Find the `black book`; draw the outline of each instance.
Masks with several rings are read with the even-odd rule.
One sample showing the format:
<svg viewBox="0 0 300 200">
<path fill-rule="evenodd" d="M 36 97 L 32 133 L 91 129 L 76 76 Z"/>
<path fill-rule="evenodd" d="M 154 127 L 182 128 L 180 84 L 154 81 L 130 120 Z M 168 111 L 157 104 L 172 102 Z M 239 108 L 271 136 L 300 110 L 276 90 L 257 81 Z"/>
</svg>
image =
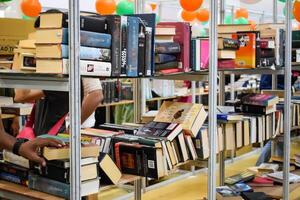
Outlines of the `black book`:
<svg viewBox="0 0 300 200">
<path fill-rule="evenodd" d="M 175 42 L 165 42 L 163 43 L 156 43 L 155 46 L 155 53 L 162 54 L 176 54 L 181 52 L 180 44 Z"/>
<path fill-rule="evenodd" d="M 145 58 L 146 44 L 146 35 L 145 31 L 146 27 L 144 26 L 143 22 L 140 22 L 139 31 L 138 51 L 138 74 L 139 76 L 143 76 L 145 72 L 146 68 L 145 63 L 146 56 Z"/>
<path fill-rule="evenodd" d="M 119 96 L 119 80 L 115 81 L 114 80 L 114 84 L 113 91 L 114 89 L 114 94 L 113 99 L 114 97 L 114 102 L 119 102 L 120 101 Z"/>
<path fill-rule="evenodd" d="M 243 199 L 248 200 L 271 200 L 273 199 L 265 194 L 266 193 L 260 192 L 243 192 L 241 195 Z"/>
<path fill-rule="evenodd" d="M 109 96 L 108 94 L 109 98 L 109 103 L 113 103 L 114 101 L 114 81 L 110 81 L 109 84 L 109 90 L 108 88 Z"/>
<path fill-rule="evenodd" d="M 278 58 L 276 63 L 277 65 L 282 67 L 283 65 L 284 67 L 285 57 L 285 30 L 281 29 L 279 29 L 279 46 L 278 55 L 276 55 Z"/>
<path fill-rule="evenodd" d="M 123 173 L 146 177 L 153 178 L 157 179 L 165 175 L 164 170 L 163 156 L 162 149 L 149 146 L 134 144 L 130 144 L 122 142 L 115 144 L 115 158 L 117 165 L 122 172 Z"/>
<path fill-rule="evenodd" d="M 20 178 L 20 179 L 25 180 L 23 179 L 28 179 L 28 169 L 24 168 L 23 167 L 8 163 L 4 162 L 1 162 L 0 165 L 0 171 L 13 175 Z"/>
<path fill-rule="evenodd" d="M 292 48 L 300 48 L 300 40 L 293 40 L 292 43 Z"/>
<path fill-rule="evenodd" d="M 110 33 L 112 37 L 112 50 L 111 54 L 112 60 L 111 59 L 112 69 L 112 76 L 115 77 L 119 77 L 121 73 L 121 42 L 122 38 L 121 31 L 121 16 L 113 15 L 105 16 L 106 20 L 107 18 L 108 26 L 108 33 Z"/>
<path fill-rule="evenodd" d="M 270 58 L 271 56 L 271 58 L 275 57 L 275 50 L 273 49 L 261 49 L 260 52 L 260 57 L 263 58 Z"/>
<path fill-rule="evenodd" d="M 294 49 L 292 51 L 292 62 L 298 62 L 296 63 L 300 62 L 299 59 L 297 61 L 297 51 L 298 50 Z"/>
<path fill-rule="evenodd" d="M 127 16 L 123 16 L 121 19 L 121 74 L 119 75 L 123 76 L 127 76 L 127 55 L 128 51 L 127 50 L 127 46 L 128 26 L 128 20 Z"/>
<path fill-rule="evenodd" d="M 35 23 L 35 28 L 68 28 L 69 19 L 68 18 L 68 14 L 66 13 L 61 12 L 57 11 L 51 11 L 43 13 L 37 18 L 37 19 Z M 99 15 L 95 15 L 97 16 L 80 16 L 80 29 L 82 30 L 101 33 L 107 33 L 108 29 L 106 18 Z M 60 21 L 55 21 L 52 19 L 60 19 Z"/>
</svg>

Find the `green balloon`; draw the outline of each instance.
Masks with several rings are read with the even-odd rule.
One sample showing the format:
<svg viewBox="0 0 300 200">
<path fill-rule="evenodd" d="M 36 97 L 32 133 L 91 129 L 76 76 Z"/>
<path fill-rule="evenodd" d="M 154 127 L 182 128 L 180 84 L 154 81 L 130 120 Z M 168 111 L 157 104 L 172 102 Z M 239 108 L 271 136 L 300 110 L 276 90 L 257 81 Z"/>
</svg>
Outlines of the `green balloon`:
<svg viewBox="0 0 300 200">
<path fill-rule="evenodd" d="M 249 24 L 249 23 L 248 19 L 247 19 L 243 17 L 242 17 L 237 20 L 239 20 L 239 24 Z"/>
<path fill-rule="evenodd" d="M 227 24 L 232 24 L 232 15 L 226 15 L 225 18 L 224 23 Z"/>
<path fill-rule="evenodd" d="M 127 15 L 134 14 L 134 3 L 133 1 L 123 0 L 119 2 L 117 6 L 116 11 L 118 15 Z"/>
<path fill-rule="evenodd" d="M 23 15 L 22 18 L 24 20 L 36 20 L 36 18 L 25 16 L 27 15 Z"/>
<path fill-rule="evenodd" d="M 285 0 L 277 0 L 280 2 L 285 3 L 287 1 Z M 294 0 L 290 0 L 292 1 Z"/>
<path fill-rule="evenodd" d="M 200 31 L 200 36 L 202 37 L 206 37 L 207 36 L 207 32 L 206 29 L 202 28 Z"/>
<path fill-rule="evenodd" d="M 12 1 L 10 0 L 0 0 L 0 3 Z"/>
<path fill-rule="evenodd" d="M 208 24 L 208 21 L 204 22 L 200 23 L 204 26 Z"/>
<path fill-rule="evenodd" d="M 283 15 L 286 16 L 286 11 L 287 13 L 286 5 L 283 10 Z M 291 19 L 295 19 L 294 14 L 292 11 L 291 15 L 292 13 L 291 18 Z"/>
<path fill-rule="evenodd" d="M 240 24 L 240 23 L 239 19 L 234 19 L 234 24 Z"/>
</svg>

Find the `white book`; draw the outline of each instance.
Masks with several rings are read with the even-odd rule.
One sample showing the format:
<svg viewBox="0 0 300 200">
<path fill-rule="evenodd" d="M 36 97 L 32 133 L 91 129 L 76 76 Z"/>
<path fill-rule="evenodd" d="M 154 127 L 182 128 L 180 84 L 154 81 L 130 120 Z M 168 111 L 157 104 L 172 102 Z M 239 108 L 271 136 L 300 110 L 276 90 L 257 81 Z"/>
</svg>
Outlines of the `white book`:
<svg viewBox="0 0 300 200">
<path fill-rule="evenodd" d="M 283 181 L 283 172 L 281 171 L 279 172 L 272 173 L 267 175 L 268 177 L 276 182 L 278 182 L 282 183 Z M 289 183 L 296 183 L 300 182 L 300 176 L 292 173 L 289 173 Z"/>
</svg>

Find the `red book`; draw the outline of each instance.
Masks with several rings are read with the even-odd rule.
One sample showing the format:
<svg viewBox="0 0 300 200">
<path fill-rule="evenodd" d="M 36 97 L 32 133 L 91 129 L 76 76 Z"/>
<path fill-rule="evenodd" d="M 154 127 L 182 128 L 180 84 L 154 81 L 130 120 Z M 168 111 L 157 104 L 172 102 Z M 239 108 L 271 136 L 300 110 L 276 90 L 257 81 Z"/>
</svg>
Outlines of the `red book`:
<svg viewBox="0 0 300 200">
<path fill-rule="evenodd" d="M 121 165 L 120 152 L 120 146 L 121 142 L 117 143 L 115 145 L 115 158 L 116 164 L 119 169 L 121 169 Z"/>
<path fill-rule="evenodd" d="M 273 181 L 270 179 L 262 177 L 256 177 L 249 183 L 248 184 L 249 186 L 254 187 L 270 187 L 274 186 L 274 181 Z"/>
<path fill-rule="evenodd" d="M 180 69 L 176 68 L 172 69 L 160 70 L 161 75 L 162 74 L 166 74 L 164 75 L 168 74 L 172 74 L 180 72 Z"/>
<path fill-rule="evenodd" d="M 260 48 L 263 49 L 275 49 L 275 41 L 273 40 L 261 39 L 260 42 Z"/>
<path fill-rule="evenodd" d="M 222 59 L 223 60 L 218 60 L 218 68 L 221 69 L 234 69 L 235 67 L 235 61 L 230 59 L 227 60 L 226 58 L 226 60 Z"/>
<path fill-rule="evenodd" d="M 175 27 L 176 29 L 176 34 L 174 37 L 174 42 L 178 42 L 179 43 L 181 47 L 180 60 L 182 63 L 182 68 L 180 68 L 180 72 L 181 71 L 187 72 L 190 71 L 190 50 L 191 30 L 190 25 L 189 23 L 181 22 L 162 22 L 157 25 L 158 28 L 163 27 Z"/>
</svg>

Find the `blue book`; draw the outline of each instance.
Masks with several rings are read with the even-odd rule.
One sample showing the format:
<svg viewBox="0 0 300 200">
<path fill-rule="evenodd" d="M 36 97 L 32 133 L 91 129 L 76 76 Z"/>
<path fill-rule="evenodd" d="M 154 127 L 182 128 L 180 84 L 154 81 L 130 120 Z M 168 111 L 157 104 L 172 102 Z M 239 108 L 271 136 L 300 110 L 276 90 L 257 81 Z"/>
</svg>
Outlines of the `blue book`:
<svg viewBox="0 0 300 200">
<path fill-rule="evenodd" d="M 19 176 L 4 172 L 0 172 L 0 179 L 10 182 L 22 185 L 27 186 L 27 180 L 25 179 L 20 178 Z"/>
<path fill-rule="evenodd" d="M 68 184 L 56 181 L 46 178 L 34 174 L 30 174 L 29 177 L 29 188 L 35 190 L 39 191 L 53 195 L 65 198 L 66 199 L 70 199 L 70 185 L 68 185 Z"/>
<path fill-rule="evenodd" d="M 165 54 L 157 54 L 155 58 L 155 63 L 160 64 L 165 63 L 172 62 L 177 60 L 177 57 L 173 55 Z"/>
<path fill-rule="evenodd" d="M 100 48 L 110 48 L 112 39 L 110 34 L 100 33 L 80 30 L 80 35 L 81 45 L 84 46 Z M 68 44 L 68 30 L 67 28 L 63 28 L 63 33 L 62 44 Z"/>
<path fill-rule="evenodd" d="M 99 61 L 110 62 L 111 60 L 111 50 L 109 49 L 95 48 L 91 47 L 87 47 L 81 46 L 80 49 L 80 59 L 83 60 L 90 60 Z M 69 55 L 69 49 L 68 45 L 61 45 L 62 51 L 62 58 L 67 59 Z"/>
<path fill-rule="evenodd" d="M 128 16 L 127 21 L 127 66 L 127 76 L 131 77 L 135 77 L 138 76 L 138 52 L 139 32 L 139 18 L 135 17 Z"/>
</svg>

